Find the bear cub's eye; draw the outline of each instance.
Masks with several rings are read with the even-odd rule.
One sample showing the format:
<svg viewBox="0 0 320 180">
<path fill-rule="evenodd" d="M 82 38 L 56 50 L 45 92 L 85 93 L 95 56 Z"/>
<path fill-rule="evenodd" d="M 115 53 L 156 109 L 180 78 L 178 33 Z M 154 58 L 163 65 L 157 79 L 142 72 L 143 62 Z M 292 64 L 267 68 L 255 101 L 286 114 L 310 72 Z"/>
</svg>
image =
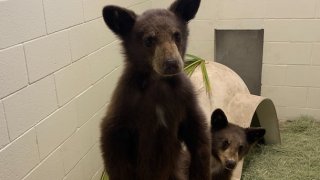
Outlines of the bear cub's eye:
<svg viewBox="0 0 320 180">
<path fill-rule="evenodd" d="M 180 43 L 181 41 L 181 34 L 178 32 L 176 32 L 173 34 L 173 38 L 176 43 Z"/>
<path fill-rule="evenodd" d="M 145 47 L 151 47 L 155 44 L 156 38 L 153 36 L 149 36 L 145 38 L 144 38 L 143 42 Z"/>
<path fill-rule="evenodd" d="M 238 150 L 240 154 L 241 152 L 242 154 L 242 152 L 244 148 L 244 146 L 242 145 L 240 145 Z"/>
<path fill-rule="evenodd" d="M 222 149 L 225 150 L 229 147 L 230 143 L 228 140 L 224 140 L 222 144 Z"/>
</svg>

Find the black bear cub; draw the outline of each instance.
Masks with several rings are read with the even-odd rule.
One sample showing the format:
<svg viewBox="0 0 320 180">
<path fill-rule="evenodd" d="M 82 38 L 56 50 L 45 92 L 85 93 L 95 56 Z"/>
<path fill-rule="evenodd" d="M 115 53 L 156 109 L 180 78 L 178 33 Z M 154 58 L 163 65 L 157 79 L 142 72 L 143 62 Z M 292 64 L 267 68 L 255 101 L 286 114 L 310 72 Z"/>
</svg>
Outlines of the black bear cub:
<svg viewBox="0 0 320 180">
<path fill-rule="evenodd" d="M 103 17 L 107 25 L 118 37 L 122 41 L 123 51 L 125 58 L 125 66 L 111 100 L 106 116 L 103 120 L 101 127 L 101 147 L 103 154 L 104 164 L 110 180 L 177 180 L 181 179 L 202 180 L 210 180 L 210 144 L 208 127 L 204 116 L 199 106 L 191 83 L 188 77 L 183 73 L 184 59 L 187 44 L 188 30 L 187 23 L 196 16 L 201 0 L 177 0 L 167 9 L 157 9 L 149 10 L 138 16 L 132 11 L 118 6 L 106 6 L 103 10 Z M 182 174 L 180 161 L 182 154 L 182 141 L 190 153 L 190 163 L 187 174 Z"/>
<path fill-rule="evenodd" d="M 232 176 L 233 171 L 237 164 L 248 152 L 251 146 L 257 142 L 262 139 L 265 133 L 265 129 L 261 128 L 243 128 L 237 125 L 228 122 L 227 118 L 224 112 L 220 109 L 216 109 L 212 114 L 211 119 L 211 142 L 212 140 L 211 149 L 211 176 L 212 180 L 230 180 Z"/>
</svg>

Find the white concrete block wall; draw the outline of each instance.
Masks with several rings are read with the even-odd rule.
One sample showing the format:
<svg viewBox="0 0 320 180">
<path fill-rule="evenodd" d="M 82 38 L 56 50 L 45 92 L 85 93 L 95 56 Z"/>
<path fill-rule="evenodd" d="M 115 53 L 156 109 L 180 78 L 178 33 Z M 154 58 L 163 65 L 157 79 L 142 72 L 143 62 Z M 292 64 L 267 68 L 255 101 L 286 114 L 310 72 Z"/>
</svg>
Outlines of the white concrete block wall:
<svg viewBox="0 0 320 180">
<path fill-rule="evenodd" d="M 38 163 L 37 167 L 32 170 L 29 174 L 29 175 L 22 179 L 27 180 L 36 180 L 34 179 L 53 180 L 61 179 L 64 177 L 64 173 L 61 149 L 59 148 L 57 149 L 39 164 Z"/>
<path fill-rule="evenodd" d="M 7 49 L 1 50 L 0 51 L 0 57 L 1 61 L 0 62 L 0 98 L 2 98 L 28 85 L 28 78 L 27 71 L 23 46 L 19 45 Z"/>
<path fill-rule="evenodd" d="M 105 28 L 106 26 L 102 18 L 98 18 L 83 24 L 74 27 L 70 29 L 69 34 L 71 49 L 72 56 L 72 60 L 75 61 L 87 55 L 109 43 L 110 43 L 116 40 L 115 36 L 109 30 Z"/>
<path fill-rule="evenodd" d="M 0 40 L 0 47 L 1 49 L 29 40 L 42 36 L 46 35 L 46 28 L 43 7 L 42 0 L 32 0 L 28 1 L 20 0 L 9 0 L 5 1 L 0 1 L 0 35 L 1 33 Z"/>
<path fill-rule="evenodd" d="M 11 143 L 3 149 L 1 150 L 0 155 L 0 179 L 21 179 L 40 162 L 37 145 L 36 133 L 34 128 L 31 129 Z"/>
<path fill-rule="evenodd" d="M 68 38 L 68 31 L 61 31 L 44 37 L 36 39 L 32 41 L 25 43 L 25 48 L 26 60 L 28 69 L 29 77 L 29 81 L 32 82 L 44 77 L 71 63 L 71 55 L 69 43 Z"/>
<path fill-rule="evenodd" d="M 317 1 L 316 12 L 316 17 L 319 18 L 320 18 L 320 1 L 319 0 Z"/>
<path fill-rule="evenodd" d="M 76 130 L 77 124 L 77 119 L 75 103 L 73 102 L 72 102 L 64 106 L 48 117 L 40 122 L 40 123 L 36 125 L 35 129 L 38 136 L 37 139 L 40 159 L 44 159 L 50 153 L 56 149 L 61 143 L 62 142 L 72 135 Z M 63 126 L 60 125 L 63 124 Z"/>
<path fill-rule="evenodd" d="M 131 8 L 140 13 L 149 7 L 168 7 L 172 1 L 144 0 L 72 0 L 68 1 L 38 0 L 9 0 L 0 2 L 0 145 L 0 180 L 30 180 L 55 179 L 76 180 L 99 179 L 103 169 L 99 146 L 99 124 L 103 116 L 116 82 L 122 70 L 122 56 L 119 52 L 119 43 L 116 38 L 106 27 L 101 17 L 101 7 L 107 4 L 116 4 Z M 284 0 L 280 1 L 272 0 L 203 0 L 196 20 L 191 23 L 191 32 L 188 53 L 192 53 L 208 59 L 214 59 L 214 29 L 265 29 L 265 38 L 262 81 L 262 94 L 273 99 L 281 119 L 293 118 L 303 114 L 308 114 L 320 119 L 320 59 L 320 0 Z"/>
<path fill-rule="evenodd" d="M 76 25 L 82 23 L 84 20 L 83 6 L 83 2 L 78 0 L 67 0 L 69 1 L 61 0 L 43 0 L 43 4 L 44 10 L 47 29 L 48 32 L 50 33 Z"/>
<path fill-rule="evenodd" d="M 1 148 L 10 142 L 9 137 L 7 126 L 7 124 L 5 118 L 4 110 L 2 102 L 0 104 L 0 148 Z"/>
<path fill-rule="evenodd" d="M 86 89 L 91 85 L 90 61 L 89 61 L 88 57 L 85 57 L 75 62 L 65 68 L 64 68 L 59 71 L 54 73 L 57 91 L 57 94 L 60 107 L 61 106 L 69 101 Z M 72 88 L 69 87 L 72 86 Z"/>
<path fill-rule="evenodd" d="M 310 115 L 320 120 L 320 90 L 319 92 L 320 81 L 320 0 L 202 0 L 197 16 L 190 24 L 190 39 L 187 53 L 191 53 L 210 60 L 214 60 L 214 49 L 215 47 L 214 30 L 231 29 L 243 30 L 252 29 L 264 29 L 264 43 L 262 77 L 262 95 L 271 98 L 275 103 L 279 118 L 282 120 L 293 119 L 302 115 Z M 151 6 L 166 8 L 173 1 L 169 0 L 162 1 L 153 0 Z"/>
<path fill-rule="evenodd" d="M 7 123 L 8 124 L 9 136 L 12 141 L 44 118 L 49 115 L 58 108 L 57 103 L 54 80 L 52 75 L 47 77 L 41 80 L 36 83 L 32 84 L 10 96 L 3 99 L 3 101 Z"/>
<path fill-rule="evenodd" d="M 311 58 L 312 65 L 320 65 L 320 50 L 319 52 L 320 47 L 320 43 L 313 43 L 313 46 Z"/>
<path fill-rule="evenodd" d="M 99 180 L 103 170 L 103 166 L 99 144 L 100 130 L 99 125 L 106 112 L 107 106 L 118 78 L 122 71 L 123 58 L 120 52 L 121 48 L 118 40 L 106 26 L 101 16 L 102 6 L 109 4 L 116 4 L 133 9 L 139 13 L 151 7 L 151 0 L 31 0 L 27 1 L 19 0 L 0 1 L 0 180 L 63 180 Z"/>
</svg>

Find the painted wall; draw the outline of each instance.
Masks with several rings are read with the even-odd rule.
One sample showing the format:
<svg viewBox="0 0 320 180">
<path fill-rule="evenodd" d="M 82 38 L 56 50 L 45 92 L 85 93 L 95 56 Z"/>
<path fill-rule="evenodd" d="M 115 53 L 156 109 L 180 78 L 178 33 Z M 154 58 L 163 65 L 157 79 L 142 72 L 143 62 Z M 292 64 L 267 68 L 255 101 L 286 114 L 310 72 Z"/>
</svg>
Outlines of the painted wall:
<svg viewBox="0 0 320 180">
<path fill-rule="evenodd" d="M 119 52 L 119 42 L 105 26 L 101 17 L 101 7 L 106 4 L 116 4 L 134 9 L 138 13 L 151 7 L 168 7 L 172 0 L 27 0 L 0 0 L 0 180 L 36 180 L 51 179 L 78 180 L 99 179 L 102 171 L 102 162 L 98 143 L 99 135 L 99 123 L 104 114 L 113 89 L 121 71 L 122 58 Z M 273 99 L 276 104 L 280 119 L 285 119 L 308 114 L 320 119 L 320 0 L 203 0 L 195 21 L 190 22 L 191 34 L 188 52 L 210 59 L 214 58 L 214 29 L 265 29 L 265 37 L 262 82 L 262 94 Z"/>
<path fill-rule="evenodd" d="M 320 0 L 203 0 L 195 21 L 191 21 L 191 40 L 189 46 L 188 53 L 193 53 L 209 60 L 214 60 L 214 29 L 264 29 L 264 48 L 262 78 L 262 95 L 271 98 L 274 102 L 276 106 L 279 118 L 285 120 L 295 118 L 301 115 L 310 115 L 320 120 Z M 153 0 L 153 7 L 167 7 L 171 0 Z"/>
<path fill-rule="evenodd" d="M 99 136 L 99 126 L 101 119 L 104 115 L 111 94 L 121 70 L 122 57 L 119 51 L 119 43 L 116 38 L 106 27 L 101 16 L 101 8 L 107 4 L 116 4 L 134 9 L 135 11 L 140 12 L 151 7 L 151 1 L 146 0 L 29 0 L 9 0 L 0 2 L 0 180 L 7 180 L 63 180 L 83 180 L 100 179 L 103 166 L 98 142 Z"/>
</svg>

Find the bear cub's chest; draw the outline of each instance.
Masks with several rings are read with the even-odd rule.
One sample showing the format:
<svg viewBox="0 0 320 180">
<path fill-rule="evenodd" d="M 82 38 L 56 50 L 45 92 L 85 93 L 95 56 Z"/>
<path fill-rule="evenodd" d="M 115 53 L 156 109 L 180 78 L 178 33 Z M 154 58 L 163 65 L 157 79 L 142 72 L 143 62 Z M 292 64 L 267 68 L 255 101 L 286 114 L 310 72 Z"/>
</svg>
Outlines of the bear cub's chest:
<svg viewBox="0 0 320 180">
<path fill-rule="evenodd" d="M 141 117 L 145 123 L 153 123 L 153 126 L 157 126 L 167 128 L 176 128 L 182 122 L 185 117 L 186 109 L 186 99 L 187 99 L 186 95 L 182 92 L 177 91 L 177 86 L 181 86 L 176 82 L 159 81 L 157 82 L 153 82 L 148 85 L 144 90 L 140 92 L 140 97 L 136 100 L 137 106 L 142 116 Z"/>
</svg>

